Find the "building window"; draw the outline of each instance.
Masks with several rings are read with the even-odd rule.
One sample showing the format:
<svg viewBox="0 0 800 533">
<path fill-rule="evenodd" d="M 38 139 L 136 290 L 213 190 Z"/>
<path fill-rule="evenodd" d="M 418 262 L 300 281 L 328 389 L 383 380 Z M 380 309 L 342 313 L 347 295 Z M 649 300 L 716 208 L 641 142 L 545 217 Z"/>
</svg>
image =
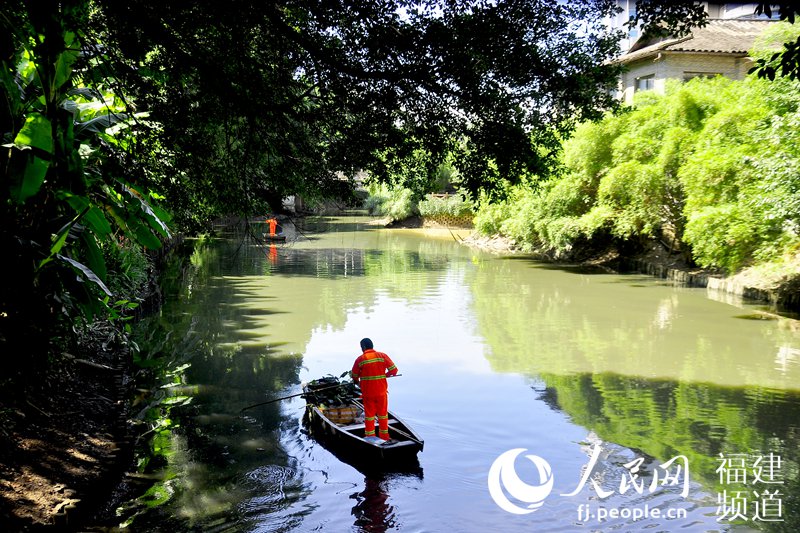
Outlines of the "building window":
<svg viewBox="0 0 800 533">
<path fill-rule="evenodd" d="M 722 13 L 720 18 L 727 19 L 766 19 L 766 15 L 762 13 L 759 17 L 755 13 L 756 3 L 749 2 L 747 3 L 725 3 L 722 8 Z M 776 8 L 773 8 L 771 12 L 771 18 L 774 20 L 779 20 L 780 11 Z"/>
<path fill-rule="evenodd" d="M 629 16 L 629 23 L 636 19 L 637 13 L 636 6 L 636 2 L 629 3 L 629 8 L 628 12 Z M 638 25 L 634 26 L 630 26 L 628 37 L 631 39 L 635 39 L 638 35 Z"/>
<path fill-rule="evenodd" d="M 707 79 L 713 78 L 717 76 L 721 76 L 723 74 L 716 72 L 691 72 L 687 71 L 683 73 L 683 81 L 685 82 L 695 78 L 709 78 Z"/>
<path fill-rule="evenodd" d="M 635 90 L 638 91 L 654 90 L 655 74 L 635 78 Z"/>
</svg>

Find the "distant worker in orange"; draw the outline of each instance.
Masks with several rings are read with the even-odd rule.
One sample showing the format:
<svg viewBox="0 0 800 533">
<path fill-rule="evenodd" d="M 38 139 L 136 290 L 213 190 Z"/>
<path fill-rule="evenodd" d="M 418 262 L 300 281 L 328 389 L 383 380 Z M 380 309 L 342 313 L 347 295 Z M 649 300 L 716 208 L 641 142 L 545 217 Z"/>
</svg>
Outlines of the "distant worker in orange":
<svg viewBox="0 0 800 533">
<path fill-rule="evenodd" d="M 277 223 L 278 225 L 277 220 L 273 217 L 269 217 L 264 221 L 269 224 L 269 234 L 270 236 L 274 236 L 276 235 Z"/>
<path fill-rule="evenodd" d="M 375 437 L 375 423 L 376 417 L 378 422 L 378 438 L 385 440 L 389 440 L 388 421 L 388 397 L 387 376 L 395 376 L 399 370 L 388 355 L 374 350 L 372 341 L 368 338 L 364 338 L 359 342 L 363 353 L 355 360 L 351 373 L 354 382 L 361 385 L 365 419 L 365 437 Z"/>
</svg>

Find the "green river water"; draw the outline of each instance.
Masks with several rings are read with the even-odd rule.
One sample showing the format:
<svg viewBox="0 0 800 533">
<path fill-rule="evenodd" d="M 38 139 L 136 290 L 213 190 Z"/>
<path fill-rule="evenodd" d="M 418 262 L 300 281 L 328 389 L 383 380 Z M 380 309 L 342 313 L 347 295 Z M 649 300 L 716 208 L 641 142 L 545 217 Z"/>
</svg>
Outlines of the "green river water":
<svg viewBox="0 0 800 533">
<path fill-rule="evenodd" d="M 797 531 L 800 527 L 798 448 L 800 439 L 800 323 L 702 289 L 680 287 L 645 276 L 611 274 L 543 264 L 522 256 L 501 257 L 462 246 L 447 232 L 379 228 L 366 217 L 308 219 L 300 230 L 287 223 L 287 243 L 265 248 L 230 231 L 219 238 L 193 243 L 184 270 L 175 270 L 165 285 L 166 302 L 160 313 L 140 323 L 135 334 L 145 366 L 159 359 L 172 362 L 161 375 L 172 403 L 155 408 L 165 425 L 154 432 L 155 456 L 143 470 L 161 480 L 142 497 L 126 504 L 119 515 L 135 531 L 476 531 L 709 531 L 740 530 Z M 243 406 L 298 392 L 303 381 L 348 370 L 359 353 L 359 339 L 372 337 L 376 348 L 391 355 L 403 376 L 390 381 L 390 406 L 426 440 L 417 469 L 379 474 L 341 461 L 313 438 L 302 424 L 304 401 L 298 397 L 239 413 Z"/>
</svg>

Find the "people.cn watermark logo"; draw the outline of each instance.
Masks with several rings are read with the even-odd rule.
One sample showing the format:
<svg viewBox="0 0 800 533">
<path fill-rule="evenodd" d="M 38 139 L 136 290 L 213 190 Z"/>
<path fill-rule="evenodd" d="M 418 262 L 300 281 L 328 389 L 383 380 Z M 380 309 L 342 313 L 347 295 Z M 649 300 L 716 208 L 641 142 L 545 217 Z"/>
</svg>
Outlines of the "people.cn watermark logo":
<svg viewBox="0 0 800 533">
<path fill-rule="evenodd" d="M 552 491 L 554 479 L 551 467 L 547 461 L 537 455 L 525 455 L 524 457 L 532 462 L 538 472 L 539 484 L 531 485 L 523 481 L 516 472 L 515 463 L 518 456 L 527 450 L 523 448 L 517 448 L 506 451 L 493 462 L 488 475 L 488 486 L 491 497 L 499 507 L 510 513 L 521 515 L 532 513 L 541 507 L 545 500 Z"/>
</svg>

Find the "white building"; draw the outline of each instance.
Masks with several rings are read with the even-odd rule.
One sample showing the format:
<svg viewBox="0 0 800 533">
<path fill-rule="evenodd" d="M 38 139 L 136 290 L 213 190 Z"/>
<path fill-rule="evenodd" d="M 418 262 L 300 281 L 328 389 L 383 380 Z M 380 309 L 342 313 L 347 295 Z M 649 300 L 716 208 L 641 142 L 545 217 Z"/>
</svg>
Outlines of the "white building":
<svg viewBox="0 0 800 533">
<path fill-rule="evenodd" d="M 663 93 L 667 79 L 687 80 L 699 76 L 710 77 L 720 75 L 739 80 L 744 78 L 752 65 L 747 55 L 757 36 L 773 21 L 763 17 L 757 18 L 754 13 L 756 3 L 720 3 L 702 2 L 710 16 L 706 27 L 692 29 L 692 34 L 682 37 L 665 37 L 643 40 L 639 28 L 627 30 L 624 25 L 635 13 L 636 0 L 617 0 L 622 11 L 611 23 L 613 27 L 626 29 L 628 36 L 622 43 L 623 54 L 616 60 L 625 67 L 619 86 L 620 98 L 630 104 L 636 91 L 653 90 Z"/>
</svg>

